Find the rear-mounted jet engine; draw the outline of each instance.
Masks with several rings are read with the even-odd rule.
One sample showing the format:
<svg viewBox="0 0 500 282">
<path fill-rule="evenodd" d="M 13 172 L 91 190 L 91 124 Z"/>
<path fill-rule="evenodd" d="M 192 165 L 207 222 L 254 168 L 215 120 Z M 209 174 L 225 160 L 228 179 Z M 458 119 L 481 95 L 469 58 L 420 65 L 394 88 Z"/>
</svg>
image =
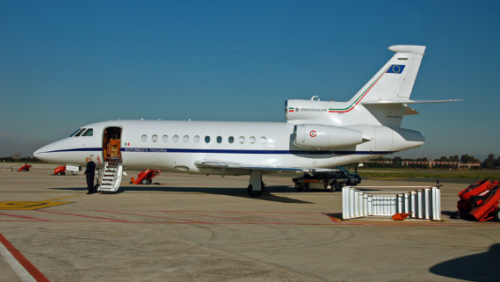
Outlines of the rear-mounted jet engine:
<svg viewBox="0 0 500 282">
<path fill-rule="evenodd" d="M 334 126 L 320 125 L 310 125 L 306 124 L 304 125 L 296 125 L 294 129 L 294 144 L 299 147 L 303 148 L 318 149 L 316 150 L 325 149 L 332 149 L 361 144 L 363 140 L 362 132 L 361 131 Z"/>
</svg>

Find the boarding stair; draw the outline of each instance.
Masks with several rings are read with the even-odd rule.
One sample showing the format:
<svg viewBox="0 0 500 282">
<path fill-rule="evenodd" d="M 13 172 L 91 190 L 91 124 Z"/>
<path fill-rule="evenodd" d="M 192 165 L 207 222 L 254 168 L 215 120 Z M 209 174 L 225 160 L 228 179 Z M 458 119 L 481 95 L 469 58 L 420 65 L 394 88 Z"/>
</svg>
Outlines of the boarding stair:
<svg viewBox="0 0 500 282">
<path fill-rule="evenodd" d="M 121 158 L 109 158 L 109 160 L 105 161 L 104 164 L 103 174 L 101 179 L 99 185 L 98 191 L 107 192 L 115 192 L 119 189 L 121 181 L 123 168 Z"/>
</svg>

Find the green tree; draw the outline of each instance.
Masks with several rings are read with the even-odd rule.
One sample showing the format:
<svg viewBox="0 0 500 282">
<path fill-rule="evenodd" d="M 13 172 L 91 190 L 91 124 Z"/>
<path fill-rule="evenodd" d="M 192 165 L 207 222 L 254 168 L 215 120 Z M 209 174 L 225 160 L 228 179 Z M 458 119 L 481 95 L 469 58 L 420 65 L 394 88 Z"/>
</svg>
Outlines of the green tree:
<svg viewBox="0 0 500 282">
<path fill-rule="evenodd" d="M 460 162 L 463 163 L 470 163 L 471 157 L 467 154 L 463 155 L 460 158 Z"/>
<path fill-rule="evenodd" d="M 489 154 L 487 159 L 484 160 L 483 164 L 484 168 L 491 169 L 493 169 L 495 165 L 496 160 L 494 156 L 494 154 Z"/>
</svg>

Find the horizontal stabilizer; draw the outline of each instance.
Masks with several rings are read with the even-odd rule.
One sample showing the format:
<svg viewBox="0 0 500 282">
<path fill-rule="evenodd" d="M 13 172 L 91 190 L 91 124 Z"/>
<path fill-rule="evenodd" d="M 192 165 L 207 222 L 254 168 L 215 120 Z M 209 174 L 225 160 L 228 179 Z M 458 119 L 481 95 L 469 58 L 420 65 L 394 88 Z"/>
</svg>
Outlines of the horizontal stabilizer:
<svg viewBox="0 0 500 282">
<path fill-rule="evenodd" d="M 378 100 L 366 101 L 362 102 L 362 104 L 367 105 L 374 105 L 393 104 L 414 104 L 435 103 L 442 103 L 451 102 L 464 101 L 461 99 L 452 99 L 448 100 Z"/>
</svg>

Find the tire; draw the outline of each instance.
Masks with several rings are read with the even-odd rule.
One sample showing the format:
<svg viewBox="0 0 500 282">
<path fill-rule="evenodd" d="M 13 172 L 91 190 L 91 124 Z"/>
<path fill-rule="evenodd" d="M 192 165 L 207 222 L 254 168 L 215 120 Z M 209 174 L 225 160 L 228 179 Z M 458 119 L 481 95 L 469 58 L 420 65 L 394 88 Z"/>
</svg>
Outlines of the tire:
<svg viewBox="0 0 500 282">
<path fill-rule="evenodd" d="M 148 180 L 146 179 L 144 179 L 140 182 L 145 185 L 148 184 Z"/>
<path fill-rule="evenodd" d="M 295 184 L 295 188 L 297 192 L 301 192 L 304 188 L 303 185 L 299 184 L 301 183 L 296 182 Z"/>
<path fill-rule="evenodd" d="M 67 173 L 63 172 L 62 171 L 61 175 L 65 175 Z"/>
<path fill-rule="evenodd" d="M 264 189 L 262 189 L 259 191 L 255 191 L 253 190 L 253 186 L 250 184 L 247 189 L 248 192 L 251 197 L 260 197 L 262 194 Z"/>
<path fill-rule="evenodd" d="M 495 220 L 498 222 L 500 222 L 500 208 L 499 208 L 494 212 L 494 216 L 493 214 Z"/>
<path fill-rule="evenodd" d="M 329 191 L 329 192 L 333 192 L 337 190 L 336 188 L 338 184 L 337 185 L 337 181 L 333 181 L 333 182 L 329 184 L 331 185 Z"/>
<path fill-rule="evenodd" d="M 148 182 L 148 184 L 152 184 L 153 183 L 152 179 L 149 179 Z"/>
<path fill-rule="evenodd" d="M 61 175 L 61 172 L 58 172 L 57 175 Z"/>
</svg>

